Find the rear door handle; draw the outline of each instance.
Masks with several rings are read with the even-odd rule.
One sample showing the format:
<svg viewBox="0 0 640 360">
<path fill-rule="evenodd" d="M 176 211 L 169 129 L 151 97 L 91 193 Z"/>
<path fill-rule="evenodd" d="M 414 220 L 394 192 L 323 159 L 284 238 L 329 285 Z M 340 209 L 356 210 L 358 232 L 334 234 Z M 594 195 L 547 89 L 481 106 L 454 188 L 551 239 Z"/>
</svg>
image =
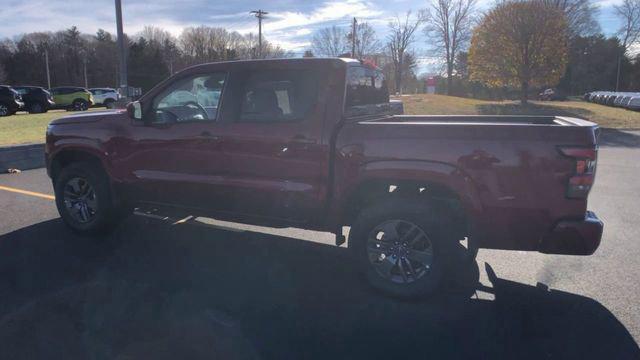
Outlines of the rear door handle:
<svg viewBox="0 0 640 360">
<path fill-rule="evenodd" d="M 316 141 L 313 139 L 307 138 L 306 136 L 302 135 L 298 135 L 294 137 L 293 137 L 290 142 L 294 144 L 298 144 L 309 145 L 316 144 Z"/>
</svg>

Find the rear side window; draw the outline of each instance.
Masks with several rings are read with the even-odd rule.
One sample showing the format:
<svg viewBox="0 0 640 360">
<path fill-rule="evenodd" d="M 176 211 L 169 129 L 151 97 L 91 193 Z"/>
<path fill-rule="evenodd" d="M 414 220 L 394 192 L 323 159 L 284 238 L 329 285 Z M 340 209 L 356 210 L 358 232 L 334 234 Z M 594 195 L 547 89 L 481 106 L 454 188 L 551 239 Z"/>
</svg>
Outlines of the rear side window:
<svg viewBox="0 0 640 360">
<path fill-rule="evenodd" d="M 241 95 L 239 122 L 278 122 L 299 121 L 303 120 L 316 102 L 318 82 L 317 73 L 309 70 L 268 70 L 252 72 L 246 79 Z"/>
<path fill-rule="evenodd" d="M 388 103 L 389 97 L 386 81 L 381 70 L 362 66 L 349 66 L 347 72 L 346 107 Z"/>
</svg>

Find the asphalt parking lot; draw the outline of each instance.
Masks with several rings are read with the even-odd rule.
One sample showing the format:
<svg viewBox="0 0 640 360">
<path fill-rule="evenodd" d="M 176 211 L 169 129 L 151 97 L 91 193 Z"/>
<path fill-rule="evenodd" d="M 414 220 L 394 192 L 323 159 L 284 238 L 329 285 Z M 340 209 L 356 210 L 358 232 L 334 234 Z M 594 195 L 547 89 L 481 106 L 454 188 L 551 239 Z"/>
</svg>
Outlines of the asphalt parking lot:
<svg viewBox="0 0 640 360">
<path fill-rule="evenodd" d="M 372 291 L 356 273 L 344 249 L 329 245 L 332 238 L 326 234 L 290 229 L 280 230 L 225 224 L 203 219 L 176 224 L 137 216 L 128 219 L 111 236 L 90 241 L 69 232 L 58 218 L 51 196 L 51 185 L 43 169 L 0 175 L 0 359 L 136 359 L 215 358 L 230 359 L 383 358 L 407 356 L 422 358 L 584 358 L 640 359 L 640 202 L 640 131 L 611 131 L 602 140 L 596 185 L 590 198 L 590 207 L 605 223 L 604 239 L 595 255 L 587 257 L 545 255 L 536 253 L 480 250 L 476 264 L 461 269 L 448 280 L 441 294 L 431 299 L 411 302 L 394 300 Z"/>
</svg>

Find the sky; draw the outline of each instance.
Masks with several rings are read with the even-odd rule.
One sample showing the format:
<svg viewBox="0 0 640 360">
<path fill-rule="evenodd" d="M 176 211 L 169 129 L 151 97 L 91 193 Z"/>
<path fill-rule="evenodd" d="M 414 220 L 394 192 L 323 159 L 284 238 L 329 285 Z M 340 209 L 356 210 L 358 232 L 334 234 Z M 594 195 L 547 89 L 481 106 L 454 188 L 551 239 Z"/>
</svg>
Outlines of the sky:
<svg viewBox="0 0 640 360">
<path fill-rule="evenodd" d="M 184 27 L 203 25 L 221 27 L 242 33 L 257 32 L 257 19 L 248 11 L 260 9 L 270 12 L 263 23 L 263 32 L 266 39 L 300 56 L 308 46 L 314 31 L 320 28 L 334 25 L 347 28 L 354 16 L 361 22 L 367 22 L 373 26 L 379 38 L 384 38 L 389 20 L 410 10 L 415 13 L 428 4 L 426 0 L 316 0 L 296 1 L 290 0 L 266 1 L 229 0 L 225 1 L 207 0 L 122 0 L 123 8 L 124 30 L 128 35 L 134 35 L 146 25 L 161 27 L 178 36 Z M 29 32 L 61 30 L 75 25 L 84 33 L 94 33 L 101 28 L 115 34 L 115 15 L 114 0 L 2 0 L 3 4 L 0 8 L 0 38 L 13 38 Z M 597 18 L 605 35 L 613 35 L 620 25 L 613 12 L 613 6 L 622 0 L 595 0 L 600 9 Z M 416 50 L 423 72 L 429 70 L 428 64 L 433 61 L 429 54 L 424 34 L 418 33 L 416 40 Z M 496 0 L 479 0 L 478 7 L 480 11 L 489 7 Z"/>
</svg>

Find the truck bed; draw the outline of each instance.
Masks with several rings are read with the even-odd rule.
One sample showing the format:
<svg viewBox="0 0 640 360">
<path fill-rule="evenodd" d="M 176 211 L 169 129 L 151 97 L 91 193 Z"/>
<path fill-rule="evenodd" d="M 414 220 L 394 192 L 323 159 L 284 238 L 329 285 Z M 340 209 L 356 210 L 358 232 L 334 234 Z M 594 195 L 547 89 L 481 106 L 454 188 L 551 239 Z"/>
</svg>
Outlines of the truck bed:
<svg viewBox="0 0 640 360">
<path fill-rule="evenodd" d="M 389 118 L 375 120 L 379 123 L 395 123 L 399 122 L 406 123 L 417 123 L 440 124 L 455 125 L 453 124 L 468 125 L 534 125 L 557 126 L 586 126 L 588 127 L 597 126 L 597 124 L 584 120 L 576 118 L 556 116 L 501 115 L 396 115 Z"/>
</svg>

